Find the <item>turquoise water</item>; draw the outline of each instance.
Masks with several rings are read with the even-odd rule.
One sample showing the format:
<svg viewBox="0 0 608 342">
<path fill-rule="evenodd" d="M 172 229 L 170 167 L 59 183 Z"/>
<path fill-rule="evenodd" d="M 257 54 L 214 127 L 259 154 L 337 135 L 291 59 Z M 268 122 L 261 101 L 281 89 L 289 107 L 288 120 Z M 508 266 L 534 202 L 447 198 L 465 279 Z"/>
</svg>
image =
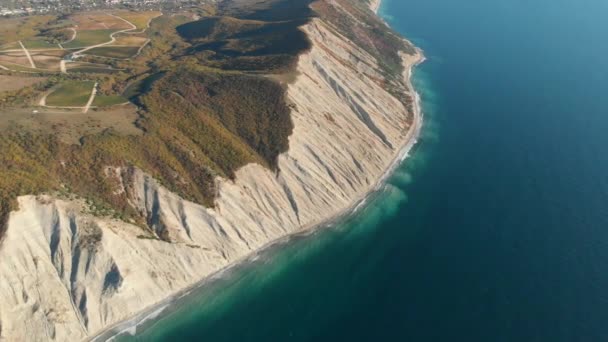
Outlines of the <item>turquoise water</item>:
<svg viewBox="0 0 608 342">
<path fill-rule="evenodd" d="M 436 0 L 414 1 L 385 0 L 380 12 L 390 24 L 424 49 L 429 60 L 415 72 L 415 86 L 422 95 L 425 121 L 422 139 L 409 159 L 397 171 L 385 189 L 371 199 L 366 207 L 343 223 L 263 253 L 257 261 L 243 265 L 187 297 L 167 314 L 141 327 L 138 335 L 125 340 L 160 341 L 186 340 L 217 341 L 608 341 L 608 114 L 608 2 L 601 0 Z"/>
</svg>

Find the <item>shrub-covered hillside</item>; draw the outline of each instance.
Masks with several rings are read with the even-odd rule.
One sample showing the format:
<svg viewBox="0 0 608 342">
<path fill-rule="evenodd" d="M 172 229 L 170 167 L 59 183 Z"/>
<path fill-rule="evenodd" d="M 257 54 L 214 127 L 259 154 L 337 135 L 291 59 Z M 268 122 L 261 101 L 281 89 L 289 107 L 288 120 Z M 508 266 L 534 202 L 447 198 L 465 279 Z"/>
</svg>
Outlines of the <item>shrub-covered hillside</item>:
<svg viewBox="0 0 608 342">
<path fill-rule="evenodd" d="M 135 124 L 142 134 L 130 134 L 107 128 L 81 136 L 77 143 L 67 142 L 51 130 L 32 130 L 18 125 L 0 135 L 0 236 L 9 212 L 16 209 L 16 197 L 29 194 L 52 193 L 85 198 L 93 213 L 111 216 L 139 224 L 146 230 L 147 216 L 130 206 L 129 189 L 122 189 L 118 179 L 112 175 L 111 168 L 121 168 L 120 181 L 128 184 L 134 167 L 141 168 L 171 190 L 190 200 L 209 206 L 214 205 L 215 177 L 233 178 L 239 168 L 249 163 L 258 163 L 278 172 L 277 156 L 288 149 L 289 137 L 293 129 L 284 87 L 267 74 L 294 74 L 298 56 L 310 48 L 310 42 L 299 28 L 314 16 L 318 16 L 378 59 L 385 77 L 377 81 L 410 106 L 412 99 L 406 96 L 401 76 L 402 67 L 398 49 L 413 54 L 414 48 L 395 34 L 368 9 L 368 4 L 362 0 L 318 0 L 311 4 L 311 0 L 272 0 L 261 2 L 245 0 L 229 0 L 206 12 L 213 14 L 189 23 L 186 16 L 164 15 L 154 21 L 148 34 L 151 43 L 134 62 L 116 62 L 116 67 L 124 71 L 111 77 L 112 82 L 101 82 L 100 92 L 122 89 L 122 94 L 140 107 Z M 32 85 L 28 91 L 15 92 L 22 101 L 35 101 L 37 92 Z"/>
<path fill-rule="evenodd" d="M 122 171 L 121 178 L 128 183 L 132 167 L 138 167 L 152 175 L 171 190 L 190 200 L 213 207 L 215 177 L 233 178 L 236 170 L 248 163 L 258 163 L 276 171 L 278 154 L 287 150 L 292 124 L 285 96 L 285 87 L 263 74 L 291 72 L 299 55 L 311 45 L 298 27 L 306 23 L 310 15 L 309 11 L 303 11 L 291 18 L 282 17 L 280 22 L 272 20 L 272 7 L 292 0 L 277 0 L 262 8 L 242 10 L 241 5 L 216 11 L 216 16 L 185 24 L 165 16 L 157 21 L 164 28 L 152 27 L 150 48 L 144 54 L 148 70 L 139 70 L 141 76 L 134 75 L 130 89 L 124 94 L 141 107 L 136 125 L 144 132 L 140 135 L 122 134 L 111 129 L 81 137 L 78 144 L 67 143 L 51 132 L 33 131 L 23 127 L 15 127 L 7 134 L 0 135 L 0 220 L 4 223 L 10 210 L 16 209 L 16 198 L 21 195 L 49 192 L 85 198 L 95 214 L 112 216 L 137 223 L 146 229 L 146 213 L 139 213 L 129 205 L 129 191 L 118 191 L 120 185 L 107 167 L 119 167 Z M 175 24 L 171 33 L 166 24 Z M 260 18 L 252 19 L 259 10 Z"/>
</svg>

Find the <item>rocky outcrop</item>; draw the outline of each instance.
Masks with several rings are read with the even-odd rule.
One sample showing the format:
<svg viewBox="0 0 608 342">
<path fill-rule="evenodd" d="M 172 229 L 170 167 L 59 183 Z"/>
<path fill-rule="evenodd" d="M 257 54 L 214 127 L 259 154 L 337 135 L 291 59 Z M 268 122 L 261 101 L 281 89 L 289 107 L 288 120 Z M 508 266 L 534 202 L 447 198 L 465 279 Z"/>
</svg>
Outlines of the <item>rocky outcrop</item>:
<svg viewBox="0 0 608 342">
<path fill-rule="evenodd" d="M 302 28 L 313 42 L 313 48 L 299 59 L 297 80 L 287 87 L 294 126 L 289 151 L 279 156 L 277 174 L 255 164 L 247 165 L 237 172 L 235 181 L 218 179 L 218 194 L 214 210 L 186 201 L 161 186 L 151 177 L 139 170 L 109 170 L 122 182 L 117 191 L 127 191 L 133 206 L 148 218 L 148 226 L 155 231 L 113 219 L 96 217 L 87 213 L 87 205 L 82 201 L 57 198 L 49 195 L 19 197 L 19 211 L 11 213 L 6 234 L 0 252 L 0 339 L 8 341 L 24 340 L 35 341 L 84 339 L 155 304 L 217 271 L 240 260 L 278 238 L 312 227 L 345 211 L 371 190 L 399 155 L 416 137 L 419 122 L 398 99 L 389 94 L 376 80 L 380 79 L 378 61 L 317 18 Z M 421 56 L 404 56 L 407 71 Z"/>
</svg>

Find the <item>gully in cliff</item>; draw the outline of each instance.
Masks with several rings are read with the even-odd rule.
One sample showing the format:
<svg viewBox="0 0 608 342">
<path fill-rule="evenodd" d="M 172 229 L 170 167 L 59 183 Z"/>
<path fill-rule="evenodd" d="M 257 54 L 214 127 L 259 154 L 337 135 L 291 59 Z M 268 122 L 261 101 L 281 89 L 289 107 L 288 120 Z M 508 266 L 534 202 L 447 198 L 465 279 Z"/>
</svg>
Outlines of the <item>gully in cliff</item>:
<svg viewBox="0 0 608 342">
<path fill-rule="evenodd" d="M 182 12 L 155 18 L 164 25 L 173 25 L 175 31 L 157 31 L 141 59 L 170 54 L 172 59 L 148 64 L 153 68 L 129 86 L 138 91 L 130 95 L 140 106 L 136 135 L 107 130 L 83 138 L 75 145 L 51 136 L 58 153 L 42 155 L 60 160 L 36 160 L 58 166 L 35 192 L 15 198 L 2 247 L 0 273 L 5 281 L 0 290 L 0 317 L 3 337 L 16 340 L 28 334 L 35 339 L 75 340 L 98 336 L 104 338 L 158 312 L 160 308 L 214 274 L 291 235 L 306 231 L 347 214 L 375 189 L 415 143 L 422 123 L 418 98 L 410 82 L 411 68 L 423 60 L 421 52 L 386 26 L 361 0 L 275 1 L 263 5 L 237 0 L 220 3 L 213 13 L 194 20 Z M 47 139 L 31 139 L 42 149 L 49 147 Z M 55 191 L 54 181 L 63 184 L 63 194 Z"/>
</svg>

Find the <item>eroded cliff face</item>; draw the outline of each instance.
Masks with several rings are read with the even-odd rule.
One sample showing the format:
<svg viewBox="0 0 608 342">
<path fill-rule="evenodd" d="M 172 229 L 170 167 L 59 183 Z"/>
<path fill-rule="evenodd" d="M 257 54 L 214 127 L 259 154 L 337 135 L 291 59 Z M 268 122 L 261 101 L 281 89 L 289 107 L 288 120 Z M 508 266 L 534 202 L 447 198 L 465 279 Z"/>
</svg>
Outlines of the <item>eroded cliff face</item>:
<svg viewBox="0 0 608 342">
<path fill-rule="evenodd" d="M 278 174 L 253 163 L 238 170 L 235 182 L 218 179 L 218 194 L 214 210 L 186 201 L 159 185 L 155 180 L 137 169 L 125 170 L 109 168 L 109 176 L 116 177 L 120 185 L 117 191 L 127 191 L 132 205 L 145 214 L 150 228 L 170 242 L 162 241 L 143 228 L 117 220 L 89 215 L 83 201 L 62 199 L 46 195 L 19 197 L 19 211 L 11 213 L 5 238 L 0 250 L 0 339 L 10 341 L 78 340 L 92 336 L 111 325 L 128 318 L 248 255 L 274 240 L 310 227 L 345 211 L 372 189 L 402 150 L 416 137 L 419 123 L 415 114 L 381 87 L 378 61 L 318 18 L 303 27 L 313 44 L 311 51 L 299 58 L 297 80 L 288 86 L 288 99 L 292 107 L 293 130 L 289 151 L 279 156 Z M 403 55 L 406 71 L 422 57 Z M 407 73 L 403 82 L 404 92 L 408 90 Z"/>
</svg>

